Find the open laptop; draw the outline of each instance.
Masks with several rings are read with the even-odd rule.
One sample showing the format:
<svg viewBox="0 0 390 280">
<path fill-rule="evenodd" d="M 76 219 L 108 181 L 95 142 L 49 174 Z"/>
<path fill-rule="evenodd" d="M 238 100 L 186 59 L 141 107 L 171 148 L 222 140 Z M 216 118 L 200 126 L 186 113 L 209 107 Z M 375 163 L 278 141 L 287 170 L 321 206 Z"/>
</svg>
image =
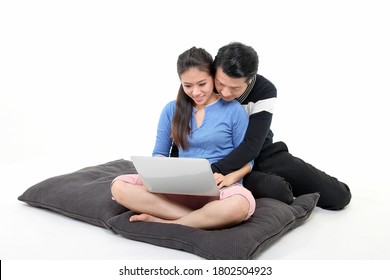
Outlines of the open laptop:
<svg viewBox="0 0 390 280">
<path fill-rule="evenodd" d="M 193 158 L 161 157 L 141 156 L 132 156 L 131 159 L 138 173 L 142 179 L 145 187 L 151 192 L 158 193 L 181 194 L 203 196 L 219 196 L 219 190 L 217 186 L 209 163 L 207 159 Z"/>
</svg>

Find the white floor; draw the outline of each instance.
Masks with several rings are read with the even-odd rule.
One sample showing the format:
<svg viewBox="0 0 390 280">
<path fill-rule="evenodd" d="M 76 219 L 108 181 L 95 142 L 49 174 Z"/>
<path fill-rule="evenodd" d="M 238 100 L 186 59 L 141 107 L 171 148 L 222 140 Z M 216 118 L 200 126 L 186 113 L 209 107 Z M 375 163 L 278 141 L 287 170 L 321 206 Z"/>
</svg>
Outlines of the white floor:
<svg viewBox="0 0 390 280">
<path fill-rule="evenodd" d="M 188 253 L 147 244 L 126 239 L 105 229 L 72 219 L 53 212 L 29 206 L 17 200 L 18 196 L 31 185 L 49 177 L 77 170 L 83 167 L 106 162 L 118 158 L 82 158 L 71 161 L 52 155 L 47 155 L 0 166 L 0 176 L 2 184 L 0 191 L 0 216 L 2 223 L 2 229 L 0 233 L 0 259 L 5 260 L 47 259 L 58 260 L 115 260 L 126 259 L 149 260 L 154 259 L 179 260 L 202 259 L 199 257 Z M 390 209 L 387 202 L 387 198 L 381 197 L 377 199 L 356 195 L 352 187 L 353 198 L 349 206 L 341 211 L 326 211 L 317 207 L 307 222 L 300 227 L 288 233 L 257 257 L 263 260 L 301 260 L 305 259 L 320 260 L 390 260 Z"/>
</svg>

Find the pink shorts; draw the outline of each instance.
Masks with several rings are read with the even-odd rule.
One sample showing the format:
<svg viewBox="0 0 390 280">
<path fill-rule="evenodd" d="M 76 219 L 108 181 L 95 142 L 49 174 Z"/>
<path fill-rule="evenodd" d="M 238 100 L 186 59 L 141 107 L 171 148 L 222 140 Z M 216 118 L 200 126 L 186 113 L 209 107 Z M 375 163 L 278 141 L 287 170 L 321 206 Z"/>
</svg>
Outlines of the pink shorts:
<svg viewBox="0 0 390 280">
<path fill-rule="evenodd" d="M 187 206 L 194 210 L 202 207 L 209 202 L 216 200 L 221 200 L 238 194 L 244 196 L 248 200 L 249 204 L 249 208 L 245 221 L 251 217 L 255 210 L 256 203 L 252 193 L 240 184 L 236 183 L 230 186 L 220 189 L 220 196 L 196 196 L 190 195 L 168 194 L 164 194 L 167 198 L 174 201 Z M 127 174 L 125 175 L 121 175 L 115 178 L 112 182 L 114 182 L 117 180 L 123 181 L 131 184 L 138 185 L 143 185 L 142 180 L 138 174 Z"/>
</svg>

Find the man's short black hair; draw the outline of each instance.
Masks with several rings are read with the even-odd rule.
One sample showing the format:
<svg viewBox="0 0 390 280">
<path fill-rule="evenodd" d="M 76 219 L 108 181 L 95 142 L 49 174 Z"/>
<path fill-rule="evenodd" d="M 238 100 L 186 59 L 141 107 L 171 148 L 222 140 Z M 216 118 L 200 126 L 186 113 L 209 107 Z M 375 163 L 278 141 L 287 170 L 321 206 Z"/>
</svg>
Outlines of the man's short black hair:
<svg viewBox="0 0 390 280">
<path fill-rule="evenodd" d="M 227 75 L 231 77 L 238 78 L 246 78 L 246 82 L 257 74 L 259 61 L 257 53 L 252 47 L 243 44 L 238 42 L 233 42 L 220 48 L 214 60 L 213 66 L 216 73 L 217 68 L 221 67 L 223 72 Z"/>
</svg>

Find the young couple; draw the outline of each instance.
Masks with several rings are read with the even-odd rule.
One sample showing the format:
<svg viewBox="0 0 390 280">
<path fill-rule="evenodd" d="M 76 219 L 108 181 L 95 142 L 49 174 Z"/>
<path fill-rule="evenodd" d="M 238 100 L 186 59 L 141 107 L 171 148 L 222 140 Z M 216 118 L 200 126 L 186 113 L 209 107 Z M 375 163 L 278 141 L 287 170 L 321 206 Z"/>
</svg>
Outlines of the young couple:
<svg viewBox="0 0 390 280">
<path fill-rule="evenodd" d="M 181 157 L 203 157 L 210 161 L 216 180 L 221 189 L 220 196 L 195 201 L 183 196 L 153 194 L 146 191 L 138 175 L 121 175 L 113 181 L 112 188 L 113 198 L 119 203 L 140 214 L 132 216 L 130 221 L 150 221 L 180 224 L 199 228 L 210 229 L 224 228 L 238 224 L 250 217 L 255 209 L 255 198 L 268 197 L 291 203 L 294 197 L 307 193 L 320 192 L 320 198 L 317 205 L 325 209 L 334 210 L 342 209 L 350 202 L 351 194 L 348 186 L 289 153 L 286 144 L 282 142 L 273 143 L 273 134 L 270 128 L 276 96 L 276 89 L 272 83 L 257 73 L 258 69 L 258 56 L 253 48 L 240 43 L 232 43 L 220 48 L 213 62 L 211 55 L 202 49 L 192 48 L 179 56 L 177 63 L 177 68 L 181 84 L 176 101 L 170 103 L 164 108 L 160 118 L 153 156 L 170 156 L 171 149 Z"/>
</svg>

